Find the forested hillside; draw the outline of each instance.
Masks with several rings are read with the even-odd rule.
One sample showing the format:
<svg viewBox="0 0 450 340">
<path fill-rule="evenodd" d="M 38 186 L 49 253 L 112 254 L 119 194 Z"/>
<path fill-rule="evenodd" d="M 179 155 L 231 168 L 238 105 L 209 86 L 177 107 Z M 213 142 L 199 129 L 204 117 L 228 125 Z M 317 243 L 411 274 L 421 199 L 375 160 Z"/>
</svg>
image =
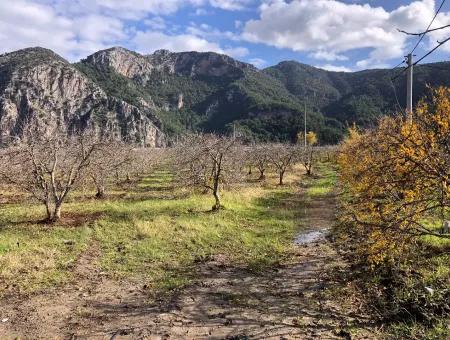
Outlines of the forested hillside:
<svg viewBox="0 0 450 340">
<path fill-rule="evenodd" d="M 372 125 L 382 115 L 398 112 L 405 107 L 406 80 L 404 74 L 393 80 L 396 75 L 400 73 L 400 68 L 394 70 L 390 69 L 375 69 L 351 73 L 347 72 L 333 72 L 327 71 L 293 61 L 286 61 L 263 71 L 282 82 L 288 90 L 300 100 L 306 99 L 309 105 L 321 111 L 326 117 L 335 119 L 345 125 L 355 123 L 360 126 L 365 127 Z M 415 79 L 413 100 L 415 104 L 427 93 L 427 86 L 434 87 L 442 85 L 449 85 L 450 79 L 450 64 L 445 62 L 415 66 L 414 75 Z"/>
</svg>

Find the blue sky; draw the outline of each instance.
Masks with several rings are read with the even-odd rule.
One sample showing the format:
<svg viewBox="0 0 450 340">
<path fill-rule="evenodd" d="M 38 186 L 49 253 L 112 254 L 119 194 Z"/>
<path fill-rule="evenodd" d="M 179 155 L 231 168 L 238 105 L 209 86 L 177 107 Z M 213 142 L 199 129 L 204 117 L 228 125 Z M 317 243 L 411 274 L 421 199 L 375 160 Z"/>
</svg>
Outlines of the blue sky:
<svg viewBox="0 0 450 340">
<path fill-rule="evenodd" d="M 193 50 L 202 51 L 211 51 L 228 54 L 240 60 L 262 67 L 273 65 L 283 60 L 294 60 L 330 70 L 353 71 L 368 68 L 391 67 L 399 63 L 417 41 L 417 37 L 410 37 L 398 32 L 397 28 L 409 31 L 423 31 L 431 20 L 442 0 L 340 0 L 120 0 L 0 0 L 0 53 L 32 46 L 41 46 L 49 48 L 71 61 L 76 61 L 98 50 L 114 46 L 121 46 L 146 54 L 162 48 L 177 51 Z M 415 52 L 418 58 L 436 45 L 436 41 L 450 35 L 449 29 L 428 35 Z M 450 1 L 447 2 L 432 27 L 450 24 Z M 450 43 L 425 60 L 427 62 L 448 60 L 450 55 Z"/>
</svg>

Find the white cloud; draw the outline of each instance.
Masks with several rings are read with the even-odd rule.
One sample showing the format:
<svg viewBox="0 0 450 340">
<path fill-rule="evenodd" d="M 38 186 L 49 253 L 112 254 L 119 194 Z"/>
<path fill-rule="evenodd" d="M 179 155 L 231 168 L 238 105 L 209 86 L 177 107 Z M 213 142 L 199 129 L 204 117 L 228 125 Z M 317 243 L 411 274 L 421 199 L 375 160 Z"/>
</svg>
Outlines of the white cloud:
<svg viewBox="0 0 450 340">
<path fill-rule="evenodd" d="M 347 57 L 343 55 L 336 54 L 335 52 L 319 50 L 320 51 L 317 51 L 308 55 L 309 57 L 320 60 L 333 61 L 343 61 L 348 60 L 348 57 Z"/>
<path fill-rule="evenodd" d="M 402 57 L 407 46 L 408 37 L 397 31 L 397 28 L 417 30 L 418 26 L 425 28 L 435 13 L 434 0 L 428 0 L 416 1 L 389 12 L 381 7 L 372 7 L 368 4 L 352 4 L 329 0 L 296 0 L 292 1 L 278 0 L 273 0 L 260 5 L 260 15 L 259 19 L 248 21 L 245 26 L 243 36 L 249 42 L 262 43 L 279 48 L 286 48 L 296 51 L 308 51 L 313 52 L 312 56 L 321 57 L 325 60 L 343 60 L 339 53 L 357 49 L 370 48 L 369 61 L 378 62 L 388 59 Z"/>
<path fill-rule="evenodd" d="M 249 50 L 245 47 L 236 47 L 234 48 L 225 48 L 223 51 L 224 54 L 231 56 L 235 58 L 241 58 L 246 56 L 249 54 Z"/>
<path fill-rule="evenodd" d="M 0 32 L 2 32 L 0 43 L 2 51 L 10 51 L 26 47 L 35 46 L 40 45 L 44 43 L 51 48 L 59 48 L 65 43 L 73 43 L 74 34 L 72 31 L 72 22 L 66 18 L 58 16 L 49 6 L 45 6 L 22 1 L 6 2 L 1 0 L 0 5 Z M 50 35 L 53 39 L 47 39 Z"/>
<path fill-rule="evenodd" d="M 162 32 L 150 31 L 143 32 L 141 31 L 136 34 L 132 42 L 136 45 L 138 51 L 144 54 L 151 53 L 159 49 L 166 49 L 175 52 L 191 51 L 206 52 L 213 52 L 230 55 L 237 58 L 246 56 L 249 52 L 247 48 L 241 47 L 222 49 L 218 43 L 212 42 L 198 36 L 191 34 L 168 35 Z"/>
<path fill-rule="evenodd" d="M 144 22 L 145 25 L 155 30 L 161 30 L 165 29 L 167 25 L 166 24 L 165 20 L 162 17 L 158 16 L 150 19 L 146 19 Z"/>
<path fill-rule="evenodd" d="M 247 5 L 251 4 L 254 0 L 209 0 L 209 2 L 211 6 L 226 10 L 230 10 L 232 11 L 245 9 Z"/>
<path fill-rule="evenodd" d="M 389 64 L 385 63 L 378 62 L 378 63 L 373 61 L 372 59 L 368 58 L 369 59 L 364 59 L 356 62 L 356 65 L 357 69 L 361 70 L 366 69 L 378 69 L 389 68 Z"/>
<path fill-rule="evenodd" d="M 231 31 L 222 32 L 207 25 L 193 26 L 181 30 L 174 25 L 169 28 L 162 15 L 174 13 L 184 6 L 192 6 L 199 9 L 208 4 L 209 0 L 47 0 L 27 0 L 5 1 L 0 0 L 0 53 L 7 52 L 32 46 L 42 46 L 50 49 L 72 61 L 75 61 L 97 51 L 115 45 L 125 45 L 130 47 L 130 41 L 134 42 L 139 48 L 159 49 L 168 48 L 174 51 L 188 50 L 211 51 L 228 54 L 235 57 L 243 57 L 249 54 L 246 47 L 222 47 L 217 41 L 238 39 Z M 238 9 L 249 1 L 234 1 L 219 2 L 212 1 L 210 6 L 233 10 Z M 139 21 L 148 27 L 148 33 L 137 30 L 136 26 Z M 155 39 L 152 43 L 149 39 Z"/>
<path fill-rule="evenodd" d="M 192 22 L 188 28 L 187 26 L 186 32 L 190 34 L 195 35 L 207 39 L 223 39 L 237 41 L 242 40 L 239 36 L 234 33 L 230 31 L 222 31 L 207 24 L 202 24 L 198 25 Z"/>
<path fill-rule="evenodd" d="M 60 15 L 50 6 L 22 0 L 11 2 L 0 2 L 0 39 L 0 52 L 7 52 L 33 46 L 40 46 L 49 48 L 71 60 L 74 60 L 108 46 L 127 37 L 122 21 L 100 15 L 90 15 L 71 18 Z"/>
<path fill-rule="evenodd" d="M 254 66 L 258 68 L 262 68 L 267 65 L 267 61 L 263 59 L 259 58 L 251 58 L 253 59 L 249 59 L 249 63 L 253 64 Z"/>
<path fill-rule="evenodd" d="M 196 8 L 195 15 L 200 16 L 204 16 L 208 14 L 209 13 L 206 9 L 202 8 L 198 8 L 197 10 Z"/>
<path fill-rule="evenodd" d="M 177 12 L 181 7 L 190 5 L 199 6 L 205 1 L 201 0 L 33 0 L 35 1 L 51 5 L 60 13 L 75 15 L 97 14 L 101 14 L 123 19 L 136 20 L 144 18 L 149 15 L 165 15 Z"/>
<path fill-rule="evenodd" d="M 218 44 L 209 42 L 205 39 L 190 34 L 168 35 L 161 32 L 149 31 L 144 32 L 140 31 L 136 35 L 133 40 L 139 52 L 146 53 L 150 53 L 160 49 L 166 49 L 174 52 L 189 51 L 194 51 L 205 52 L 209 51 L 222 53 L 223 51 Z"/>
<path fill-rule="evenodd" d="M 450 27 L 442 30 L 438 30 L 429 34 L 430 39 L 427 42 L 425 47 L 429 50 L 436 46 L 438 41 L 442 41 L 450 36 Z M 450 24 L 450 12 L 444 13 L 441 12 L 437 17 L 431 28 L 436 28 L 444 26 Z M 450 52 L 450 44 L 448 43 L 443 45 L 439 48 L 442 51 Z"/>
<path fill-rule="evenodd" d="M 352 69 L 349 68 L 344 66 L 339 66 L 328 64 L 324 65 L 320 65 L 316 66 L 315 67 L 330 71 L 339 72 L 352 72 Z"/>
</svg>

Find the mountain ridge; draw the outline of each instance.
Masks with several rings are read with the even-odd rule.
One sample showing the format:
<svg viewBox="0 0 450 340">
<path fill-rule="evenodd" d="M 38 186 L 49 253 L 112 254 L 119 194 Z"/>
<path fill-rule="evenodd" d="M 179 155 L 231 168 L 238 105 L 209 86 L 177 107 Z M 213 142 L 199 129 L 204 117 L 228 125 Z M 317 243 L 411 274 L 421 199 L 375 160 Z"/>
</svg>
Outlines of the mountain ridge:
<svg viewBox="0 0 450 340">
<path fill-rule="evenodd" d="M 405 91 L 403 78 L 391 83 L 391 76 L 399 70 L 380 69 L 345 72 L 329 71 L 291 60 L 260 70 L 250 64 L 236 60 L 226 55 L 212 52 L 173 52 L 161 50 L 145 55 L 117 46 L 96 52 L 76 63 L 71 64 L 51 50 L 35 47 L 0 55 L 0 132 L 2 136 L 20 134 L 17 127 L 17 118 L 34 115 L 39 112 L 45 116 L 43 121 L 96 129 L 102 133 L 110 133 L 122 139 L 152 146 L 162 145 L 179 134 L 194 130 L 230 133 L 234 128 L 247 141 L 258 140 L 293 141 L 298 131 L 303 131 L 303 112 L 306 103 L 308 114 L 308 129 L 317 132 L 322 143 L 335 143 L 341 139 L 347 126 L 354 122 L 362 127 L 373 125 L 380 116 L 395 111 L 398 106 L 392 85 L 399 94 Z M 415 102 L 426 93 L 426 85 L 450 85 L 450 74 L 434 69 L 450 65 L 446 62 L 420 65 L 415 70 Z"/>
</svg>

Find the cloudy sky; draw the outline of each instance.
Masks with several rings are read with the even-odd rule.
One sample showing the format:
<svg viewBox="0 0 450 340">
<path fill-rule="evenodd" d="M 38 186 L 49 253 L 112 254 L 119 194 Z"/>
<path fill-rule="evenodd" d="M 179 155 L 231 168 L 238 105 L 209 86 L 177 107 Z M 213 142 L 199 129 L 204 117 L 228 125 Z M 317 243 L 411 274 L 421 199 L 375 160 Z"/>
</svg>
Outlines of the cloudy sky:
<svg viewBox="0 0 450 340">
<path fill-rule="evenodd" d="M 326 69 L 347 71 L 371 68 L 395 66 L 414 45 L 418 39 L 398 32 L 397 28 L 415 32 L 425 30 L 442 0 L 261 0 L 30 0 L 0 0 L 0 53 L 33 46 L 48 47 L 71 61 L 76 61 L 96 51 L 113 46 L 121 46 L 147 54 L 159 49 L 168 49 L 172 51 L 213 51 L 230 55 L 240 60 L 252 63 L 260 68 L 275 64 L 282 60 L 295 60 Z M 415 52 L 419 57 L 435 46 L 437 41 L 450 35 L 450 28 L 427 36 Z M 450 1 L 447 2 L 432 27 L 450 24 Z M 450 43 L 425 61 L 449 60 L 450 55 Z"/>
</svg>

